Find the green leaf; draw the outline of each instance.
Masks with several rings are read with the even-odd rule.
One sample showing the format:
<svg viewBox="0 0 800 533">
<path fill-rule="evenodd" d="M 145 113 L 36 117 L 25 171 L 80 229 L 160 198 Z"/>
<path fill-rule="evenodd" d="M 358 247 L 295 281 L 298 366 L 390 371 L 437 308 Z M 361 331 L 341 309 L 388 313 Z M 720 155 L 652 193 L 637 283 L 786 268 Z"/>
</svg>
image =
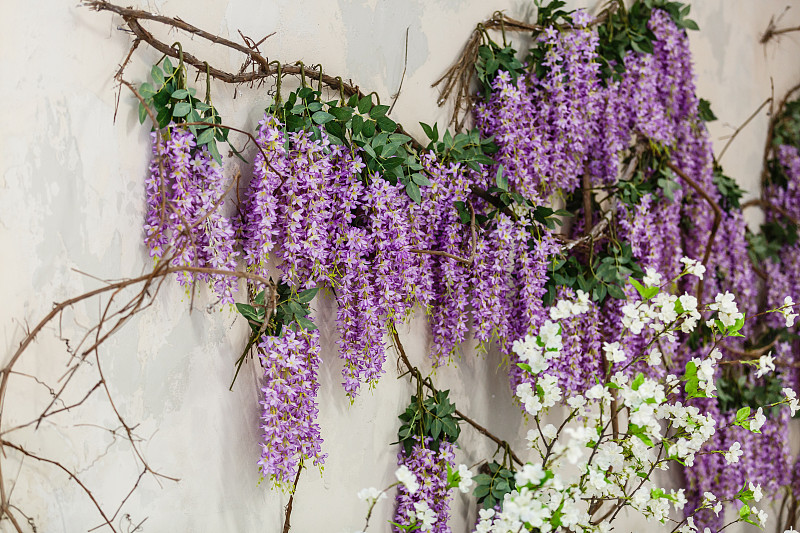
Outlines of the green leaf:
<svg viewBox="0 0 800 533">
<path fill-rule="evenodd" d="M 441 419 L 437 418 L 432 422 L 431 432 L 431 436 L 434 440 L 434 441 L 438 440 L 440 435 L 443 428 L 442 424 Z"/>
<path fill-rule="evenodd" d="M 345 122 L 351 118 L 353 114 L 353 109 L 349 107 L 334 107 L 329 109 L 329 112 L 335 116 L 337 120 Z"/>
<path fill-rule="evenodd" d="M 161 69 L 158 65 L 154 65 L 151 70 L 151 78 L 153 79 L 155 86 L 159 87 L 163 85 L 165 80 L 164 76 Z"/>
<path fill-rule="evenodd" d="M 504 174 L 504 169 L 502 164 L 499 165 L 496 173 L 495 180 L 497 187 L 505 191 L 508 191 L 508 178 Z"/>
<path fill-rule="evenodd" d="M 209 127 L 201 131 L 197 138 L 196 144 L 199 146 L 206 144 L 211 141 L 214 137 L 214 128 Z"/>
<path fill-rule="evenodd" d="M 418 185 L 412 181 L 409 181 L 406 185 L 405 189 L 408 196 L 417 204 L 421 204 L 421 194 Z"/>
<path fill-rule="evenodd" d="M 147 117 L 148 116 L 147 109 L 144 104 L 140 102 L 138 111 L 138 115 L 140 124 L 143 124 Z"/>
<path fill-rule="evenodd" d="M 294 315 L 299 316 L 303 316 L 307 315 L 309 311 L 300 304 L 295 301 L 289 301 L 288 306 Z"/>
<path fill-rule="evenodd" d="M 376 105 L 370 110 L 369 114 L 370 118 L 375 119 L 385 116 L 388 111 L 391 107 L 384 105 Z"/>
<path fill-rule="evenodd" d="M 434 142 L 438 141 L 438 133 L 434 135 L 434 130 L 427 124 L 420 122 L 420 126 L 421 126 L 424 132 L 429 139 Z"/>
<path fill-rule="evenodd" d="M 190 104 L 185 102 L 179 102 L 173 107 L 172 116 L 175 117 L 185 117 L 192 109 Z"/>
<path fill-rule="evenodd" d="M 216 140 L 211 142 L 207 143 L 207 147 L 212 157 L 217 163 L 221 165 L 222 163 L 221 157 L 218 151 Z"/>
<path fill-rule="evenodd" d="M 750 416 L 751 409 L 748 405 L 739 409 L 736 414 L 736 425 L 740 425 L 744 421 Z"/>
<path fill-rule="evenodd" d="M 170 112 L 168 108 L 162 108 L 158 111 L 156 119 L 158 123 L 158 128 L 162 129 L 167 127 L 171 121 L 171 117 Z"/>
<path fill-rule="evenodd" d="M 608 295 L 614 298 L 623 300 L 627 298 L 624 292 L 618 285 L 614 284 L 609 284 L 607 287 Z"/>
<path fill-rule="evenodd" d="M 372 99 L 371 95 L 367 95 L 359 100 L 358 105 L 358 110 L 361 115 L 365 114 L 369 111 L 372 106 Z"/>
<path fill-rule="evenodd" d="M 394 132 L 397 128 L 397 123 L 385 116 L 380 116 L 382 117 L 377 118 L 377 124 L 380 129 L 385 132 Z"/>
<path fill-rule="evenodd" d="M 189 92 L 185 89 L 179 89 L 173 92 L 172 91 L 171 97 L 175 99 L 181 100 L 186 98 L 189 94 Z"/>
<path fill-rule="evenodd" d="M 486 497 L 489 493 L 491 489 L 490 490 L 490 485 L 486 484 L 478 484 L 473 493 L 474 496 L 479 499 Z"/>
<path fill-rule="evenodd" d="M 700 119 L 706 122 L 717 120 L 716 116 L 713 112 L 710 105 L 709 101 L 700 97 L 698 107 L 698 112 Z"/>
<path fill-rule="evenodd" d="M 632 390 L 637 391 L 640 386 L 644 383 L 645 379 L 644 374 L 640 372 L 636 376 L 631 386 Z"/>
<path fill-rule="evenodd" d="M 423 174 L 419 173 L 415 173 L 411 175 L 413 182 L 420 186 L 430 186 L 431 184 L 430 180 Z"/>
<path fill-rule="evenodd" d="M 746 504 L 741 507 L 739 511 L 739 515 L 740 519 L 746 520 L 749 517 L 750 513 L 750 507 Z"/>
<path fill-rule="evenodd" d="M 317 287 L 309 289 L 303 291 L 298 294 L 298 301 L 305 304 L 311 302 L 316 295 L 318 291 Z"/>
<path fill-rule="evenodd" d="M 335 119 L 335 116 L 329 113 L 322 111 L 315 111 L 312 116 L 312 120 L 316 123 L 322 125 Z"/>
<path fill-rule="evenodd" d="M 152 85 L 148 83 L 142 83 L 139 87 L 138 91 L 141 97 L 146 100 L 155 96 L 156 92 Z"/>
<path fill-rule="evenodd" d="M 524 370 L 529 373 L 532 373 L 532 368 L 529 364 L 523 363 L 517 363 L 517 366 L 523 370 Z"/>
<path fill-rule="evenodd" d="M 295 320 L 302 328 L 306 330 L 311 331 L 318 329 L 317 327 L 311 320 L 304 316 L 296 316 Z"/>
<path fill-rule="evenodd" d="M 685 29 L 690 30 L 699 31 L 699 27 L 698 25 L 694 20 L 690 19 L 684 19 L 682 24 Z"/>
</svg>

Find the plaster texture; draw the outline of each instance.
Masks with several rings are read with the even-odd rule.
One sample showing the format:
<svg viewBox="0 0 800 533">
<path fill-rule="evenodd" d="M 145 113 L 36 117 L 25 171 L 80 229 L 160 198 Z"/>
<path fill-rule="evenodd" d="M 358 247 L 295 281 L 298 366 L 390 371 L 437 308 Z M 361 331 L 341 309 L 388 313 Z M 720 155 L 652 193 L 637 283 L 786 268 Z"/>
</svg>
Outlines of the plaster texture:
<svg viewBox="0 0 800 533">
<path fill-rule="evenodd" d="M 0 296 L 0 361 L 9 358 L 26 331 L 58 302 L 102 285 L 98 280 L 139 276 L 152 266 L 142 243 L 143 190 L 150 150 L 147 128 L 138 124 L 135 98 L 124 89 L 119 95 L 112 76 L 131 43 L 120 18 L 62 1 L 4 2 L 0 28 L 0 94 L 4 136 L 0 146 Z M 106 381 L 123 416 L 135 426 L 150 466 L 181 481 L 160 480 L 147 475 L 113 520 L 120 530 L 197 532 L 280 532 L 288 496 L 260 484 L 257 471 L 260 370 L 249 361 L 230 392 L 233 364 L 246 342 L 247 326 L 230 308 L 220 308 L 205 288 L 193 300 L 174 282 L 167 282 L 148 310 L 125 325 L 100 350 Z M 238 30 L 257 39 L 274 32 L 260 47 L 270 59 L 323 64 L 326 72 L 349 78 L 388 101 L 401 81 L 406 29 L 409 35 L 407 73 L 392 117 L 422 138 L 417 121 L 447 123 L 447 110 L 436 107 L 437 91 L 430 87 L 456 56 L 476 23 L 501 8 L 517 18 L 531 12 L 531 3 L 520 0 L 216 0 L 131 0 L 135 6 L 183 19 L 234 40 Z M 407 379 L 399 379 L 390 355 L 382 381 L 350 405 L 340 385 L 340 363 L 336 354 L 335 303 L 328 297 L 314 302 L 324 342 L 319 405 L 327 461 L 323 472 L 312 469 L 302 475 L 294 503 L 292 532 L 354 532 L 362 528 L 366 506 L 354 496 L 364 486 L 386 487 L 395 479 L 397 418 L 413 391 Z M 783 0 L 704 0 L 695 2 L 692 11 L 702 30 L 691 34 L 699 95 L 709 100 L 720 120 L 710 126 L 717 154 L 727 136 L 772 93 L 778 96 L 800 80 L 800 32 L 763 45 L 757 41 L 771 18 L 793 4 L 780 25 L 800 25 L 800 4 Z M 120 436 L 99 426 L 115 427 L 113 414 L 99 392 L 82 405 L 46 422 L 35 432 L 29 427 L 2 436 L 73 467 L 111 514 L 130 489 L 138 472 L 135 458 Z M 2 474 L 6 487 L 42 533 L 84 532 L 102 523 L 83 492 L 52 466 L 8 454 Z M 521 450 L 528 427 L 515 406 L 498 353 L 478 354 L 468 347 L 453 366 L 439 370 L 435 378 L 441 389 L 449 389 L 458 407 Z M 17 369 L 56 386 L 72 356 L 68 351 L 102 310 L 93 299 L 73 307 L 60 323 L 46 326 Z M 722 161 L 728 173 L 753 195 L 757 190 L 767 118 L 763 111 L 738 137 Z M 252 131 L 268 102 L 267 89 L 231 88 L 214 82 L 213 99 L 227 122 Z M 12 377 L 4 415 L 9 427 L 26 421 L 51 400 L 50 392 L 31 378 L 16 374 Z M 232 71 L 241 59 L 225 50 L 149 25 L 155 32 Z M 429 334 L 424 318 L 419 315 L 399 331 L 412 360 L 425 367 Z M 464 425 L 457 460 L 471 465 L 494 452 L 493 444 Z M 141 45 L 125 72 L 128 80 L 142 83 L 159 54 Z M 64 402 L 75 402 L 96 382 L 92 357 L 80 369 Z M 477 513 L 458 492 L 453 503 L 453 532 L 469 531 Z M 369 531 L 387 531 L 393 506 L 391 498 L 377 506 Z M 619 524 L 617 531 L 646 531 L 654 526 L 629 521 Z M 227 171 L 231 176 L 239 163 L 231 159 Z M 8 522 L 0 522 L 0 531 L 12 531 Z"/>
</svg>

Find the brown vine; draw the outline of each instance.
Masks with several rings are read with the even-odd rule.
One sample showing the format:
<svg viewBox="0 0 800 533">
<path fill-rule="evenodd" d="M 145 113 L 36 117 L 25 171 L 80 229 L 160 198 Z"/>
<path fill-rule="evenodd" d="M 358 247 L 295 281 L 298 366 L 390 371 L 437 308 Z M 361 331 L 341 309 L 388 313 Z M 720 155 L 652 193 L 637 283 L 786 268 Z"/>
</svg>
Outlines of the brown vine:
<svg viewBox="0 0 800 533">
<path fill-rule="evenodd" d="M 433 392 L 437 391 L 428 379 L 424 379 L 419 369 L 412 364 L 400 340 L 399 335 L 394 324 L 390 322 L 389 327 L 389 331 L 391 335 L 399 356 L 399 362 L 402 362 L 405 367 L 407 373 L 411 374 L 414 379 Z M 513 451 L 507 441 L 501 439 L 493 434 L 487 429 L 457 409 L 454 414 L 461 419 L 477 431 L 497 444 L 499 447 L 507 450 L 512 460 L 520 465 L 524 464 Z"/>
<path fill-rule="evenodd" d="M 245 55 L 245 62 L 238 73 L 229 72 L 211 65 L 188 52 L 182 52 L 184 62 L 220 81 L 231 84 L 237 84 L 262 82 L 272 76 L 298 75 L 317 81 L 334 90 L 340 91 L 347 96 L 357 95 L 360 99 L 367 95 L 356 85 L 342 81 L 342 77 L 336 77 L 323 73 L 321 68 L 316 69 L 300 64 L 282 64 L 270 61 L 259 52 L 256 46 L 243 45 L 201 29 L 178 18 L 153 14 L 146 11 L 118 6 L 104 0 L 86 0 L 83 5 L 93 10 L 110 12 L 121 16 L 137 40 L 144 42 L 163 54 L 179 60 L 181 52 L 164 42 L 158 39 L 139 23 L 143 20 L 157 22 L 202 38 L 212 43 L 226 47 Z M 412 137 L 411 143 L 415 149 L 422 150 L 423 146 L 399 125 L 397 132 Z M 252 64 L 253 68 L 246 72 L 247 64 Z M 243 36 L 246 42 L 253 40 Z"/>
</svg>

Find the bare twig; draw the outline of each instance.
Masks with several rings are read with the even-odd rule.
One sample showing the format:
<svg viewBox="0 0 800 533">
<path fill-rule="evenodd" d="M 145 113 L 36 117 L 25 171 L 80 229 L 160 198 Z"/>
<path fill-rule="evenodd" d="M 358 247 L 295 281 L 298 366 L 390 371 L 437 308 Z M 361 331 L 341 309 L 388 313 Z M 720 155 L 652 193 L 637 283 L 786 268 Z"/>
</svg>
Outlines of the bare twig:
<svg viewBox="0 0 800 533">
<path fill-rule="evenodd" d="M 771 118 L 767 133 L 762 160 L 762 168 L 761 181 L 762 187 L 767 185 L 767 180 L 769 173 L 769 167 L 768 163 L 772 152 L 775 126 L 781 118 L 784 109 L 787 103 L 800 88 L 800 84 L 798 84 L 788 90 L 776 108 L 770 107 L 770 114 Z M 774 104 L 774 85 L 772 89 L 773 95 L 771 99 Z"/>
<path fill-rule="evenodd" d="M 462 129 L 477 99 L 472 92 L 472 82 L 474 75 L 474 69 L 485 30 L 498 30 L 518 32 L 527 32 L 542 31 L 542 27 L 513 19 L 500 12 L 496 12 L 491 18 L 477 25 L 471 34 L 461 53 L 454 63 L 439 80 L 433 83 L 432 87 L 442 86 L 437 104 L 442 106 L 453 97 L 453 110 L 450 122 L 457 130 Z"/>
<path fill-rule="evenodd" d="M 17 451 L 25 456 L 53 466 L 64 472 L 68 476 L 78 485 L 92 502 L 102 517 L 105 523 L 113 533 L 117 531 L 112 522 L 113 517 L 109 518 L 96 498 L 84 483 L 70 470 L 58 462 L 35 454 L 20 446 L 12 442 L 0 438 L 0 445 Z M 5 509 L 7 505 L 4 501 L 3 508 Z M 18 531 L 23 531 L 18 526 Z"/>
<path fill-rule="evenodd" d="M 401 92 L 404 79 L 407 71 L 408 57 L 409 26 L 407 27 L 405 37 L 405 45 L 404 66 L 400 81 L 398 88 L 396 92 L 392 97 L 392 103 L 387 113 L 389 116 L 393 110 L 399 96 Z"/>
<path fill-rule="evenodd" d="M 729 138 L 717 158 L 718 161 L 721 161 L 728 148 L 740 132 L 753 120 L 766 105 L 772 103 L 772 97 L 769 97 L 739 126 Z"/>
</svg>

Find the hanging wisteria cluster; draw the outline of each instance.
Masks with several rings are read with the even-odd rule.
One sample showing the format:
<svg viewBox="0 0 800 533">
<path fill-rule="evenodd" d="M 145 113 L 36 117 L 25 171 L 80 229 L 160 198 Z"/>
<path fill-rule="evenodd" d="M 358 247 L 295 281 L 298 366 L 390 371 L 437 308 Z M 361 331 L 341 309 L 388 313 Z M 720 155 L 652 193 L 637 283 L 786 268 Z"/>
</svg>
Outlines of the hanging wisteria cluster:
<svg viewBox="0 0 800 533">
<path fill-rule="evenodd" d="M 351 400 L 382 377 L 387 356 L 386 334 L 421 308 L 432 327 L 430 356 L 435 366 L 446 365 L 471 338 L 485 351 L 495 343 L 508 363 L 510 383 L 525 411 L 534 416 L 568 396 L 605 402 L 608 391 L 597 391 L 597 383 L 609 383 L 612 365 L 617 389 L 633 380 L 665 380 L 675 369 L 702 372 L 707 394 L 695 396 L 673 387 L 675 402 L 710 396 L 718 379 L 721 400 L 697 399 L 690 415 L 698 422 L 686 432 L 704 432 L 675 455 L 686 460 L 687 494 L 654 497 L 637 503 L 654 516 L 666 516 L 657 499 L 680 501 L 698 529 L 723 525 L 706 494 L 739 501 L 744 481 L 756 482 L 770 494 L 789 481 L 785 410 L 758 421 L 762 428 L 758 449 L 739 413 L 750 400 L 725 396 L 727 379 L 753 389 L 775 387 L 773 359 L 760 360 L 759 372 L 715 363 L 739 361 L 752 345 L 736 338 L 740 330 L 760 344 L 771 343 L 782 362 L 792 365 L 797 342 L 786 335 L 793 324 L 785 312 L 770 314 L 765 326 L 744 320 L 758 314 L 758 270 L 749 259 L 754 249 L 736 196 L 719 184 L 725 178 L 716 162 L 695 89 L 684 16 L 673 4 L 645 1 L 600 23 L 579 10 L 535 32 L 528 61 L 495 68 L 474 111 L 476 131 L 454 135 L 422 125 L 432 142 L 417 146 L 369 95 L 323 103 L 321 93 L 303 85 L 283 103 L 280 92 L 258 125 L 252 176 L 231 219 L 222 214 L 227 187 L 213 139 L 221 126 L 197 132 L 181 104 L 214 114 L 214 108 L 182 94 L 170 109 L 175 121 L 153 134 L 153 158 L 146 187 L 145 241 L 152 257 L 178 267 L 235 271 L 238 257 L 258 280 L 248 287 L 247 316 L 263 371 L 261 473 L 287 486 L 304 466 L 324 463 L 317 402 L 320 337 L 309 313 L 307 291 L 327 290 L 337 301 L 336 320 L 344 391 Z M 395 529 L 446 532 L 450 492 L 469 471 L 455 475 L 455 439 L 440 441 L 441 423 L 433 435 L 417 429 L 415 444 L 397 457 L 406 481 L 398 491 Z M 768 224 L 800 219 L 800 157 L 797 145 L 776 146 L 773 167 L 782 178 L 764 190 Z M 795 233 L 764 267 L 768 308 L 789 310 L 800 297 L 800 252 Z M 553 472 L 524 470 L 514 490 L 512 461 L 492 472 L 509 471 L 502 491 L 492 484 L 478 530 L 501 530 L 506 519 L 527 489 L 545 488 Z M 641 23 L 652 38 L 608 55 L 602 24 Z M 179 274 L 179 283 L 209 282 L 223 303 L 233 303 L 234 276 L 189 271 Z M 742 448 L 741 468 L 731 474 L 719 452 L 737 444 Z M 682 415 L 666 404 L 656 418 L 674 422 Z M 619 495 L 595 479 L 599 499 Z M 491 55 L 501 49 L 490 40 L 481 50 Z M 786 384 L 797 384 L 796 372 L 783 372 Z M 567 493 L 563 505 L 578 505 Z M 703 425 L 717 419 L 718 431 Z M 667 285 L 683 295 L 669 295 Z"/>
<path fill-rule="evenodd" d="M 434 533 L 451 533 L 448 525 L 449 511 L 449 502 L 452 496 L 448 475 L 455 467 L 454 446 L 448 442 L 442 442 L 438 450 L 431 449 L 429 437 L 426 442 L 415 444 L 407 455 L 404 449 L 398 456 L 398 465 L 414 483 L 402 483 L 398 490 L 397 503 L 394 519 L 397 531 L 402 530 L 402 526 L 417 524 L 419 531 L 430 531 Z"/>
</svg>

